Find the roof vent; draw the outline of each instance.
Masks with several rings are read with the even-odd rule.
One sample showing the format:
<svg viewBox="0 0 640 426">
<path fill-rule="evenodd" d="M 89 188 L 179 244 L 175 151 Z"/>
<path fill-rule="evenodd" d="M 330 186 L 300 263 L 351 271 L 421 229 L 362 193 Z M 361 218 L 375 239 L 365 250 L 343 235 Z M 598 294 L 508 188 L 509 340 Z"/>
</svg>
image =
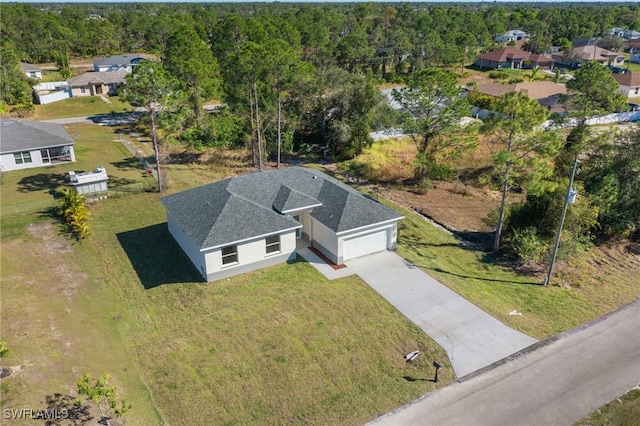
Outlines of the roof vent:
<svg viewBox="0 0 640 426">
<path fill-rule="evenodd" d="M 317 179 L 317 176 L 315 175 L 314 174 L 312 178 L 314 179 Z"/>
</svg>

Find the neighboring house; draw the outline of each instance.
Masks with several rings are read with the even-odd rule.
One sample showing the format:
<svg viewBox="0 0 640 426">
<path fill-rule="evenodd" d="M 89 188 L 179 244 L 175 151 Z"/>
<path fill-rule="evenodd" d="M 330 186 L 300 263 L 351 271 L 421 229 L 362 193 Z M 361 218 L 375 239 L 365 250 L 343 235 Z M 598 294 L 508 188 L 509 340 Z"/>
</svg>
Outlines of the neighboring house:
<svg viewBox="0 0 640 426">
<path fill-rule="evenodd" d="M 637 73 L 613 74 L 614 79 L 618 82 L 619 86 L 618 94 L 619 93 L 628 98 L 640 98 L 640 73 L 635 72 Z"/>
<path fill-rule="evenodd" d="M 42 79 L 42 69 L 34 65 L 29 64 L 21 62 L 20 63 L 20 68 L 23 73 L 28 77 L 34 79 Z"/>
<path fill-rule="evenodd" d="M 514 42 L 522 40 L 531 36 L 529 34 L 520 29 L 514 29 L 516 30 L 511 30 L 501 35 L 496 36 L 495 39 L 496 42 Z"/>
<path fill-rule="evenodd" d="M 58 124 L 24 120 L 2 119 L 0 123 L 0 168 L 4 171 L 18 170 L 62 163 L 75 162 L 74 141 L 62 125 Z"/>
<path fill-rule="evenodd" d="M 530 68 L 553 69 L 553 61 L 550 56 L 535 54 L 514 48 L 505 48 L 497 50 L 478 56 L 474 64 L 482 69 L 521 69 Z"/>
<path fill-rule="evenodd" d="M 640 39 L 640 32 L 634 30 L 630 30 L 621 28 L 613 28 L 606 32 L 609 36 L 614 37 L 623 38 L 627 40 Z"/>
<path fill-rule="evenodd" d="M 70 171 L 69 176 L 71 183 L 76 191 L 80 194 L 93 194 L 107 191 L 108 187 L 107 183 L 109 178 L 105 168 L 101 166 L 97 166 L 96 171 L 77 173 Z"/>
<path fill-rule="evenodd" d="M 632 63 L 640 63 L 640 51 L 635 51 L 635 50 L 630 53 L 630 57 L 629 61 Z"/>
<path fill-rule="evenodd" d="M 297 167 L 291 167 L 273 171 L 252 173 L 227 179 L 160 198 L 167 211 L 168 230 L 206 281 L 213 281 L 294 259 L 297 244 L 302 244 L 313 247 L 335 264 L 371 253 L 396 248 L 397 222 L 404 216 L 319 171 Z"/>
<path fill-rule="evenodd" d="M 105 57 L 94 60 L 93 64 L 95 73 L 96 72 L 125 71 L 132 72 L 134 67 L 146 59 L 138 55 L 115 55 L 117 56 Z"/>
<path fill-rule="evenodd" d="M 126 71 L 112 71 L 110 72 L 88 72 L 72 78 L 68 80 L 68 84 L 71 91 L 71 97 L 90 96 L 96 96 L 117 95 L 117 88 L 125 83 L 125 78 L 129 73 Z"/>
<path fill-rule="evenodd" d="M 579 64 L 591 61 L 595 61 L 604 65 L 608 65 L 616 67 L 621 67 L 624 63 L 624 57 L 616 52 L 611 51 L 592 45 L 587 45 L 585 46 L 577 47 L 567 54 L 564 52 L 558 52 L 552 55 L 555 65 L 568 66 L 574 68 Z"/>
<path fill-rule="evenodd" d="M 560 101 L 563 95 L 567 93 L 566 85 L 547 81 L 534 81 L 532 82 L 525 82 L 510 84 L 487 83 L 478 85 L 476 89 L 484 94 L 498 98 L 505 93 L 513 91 L 519 91 L 525 93 L 531 98 L 537 100 L 540 104 L 544 106 L 553 113 L 565 114 L 565 110 L 564 106 Z"/>
</svg>

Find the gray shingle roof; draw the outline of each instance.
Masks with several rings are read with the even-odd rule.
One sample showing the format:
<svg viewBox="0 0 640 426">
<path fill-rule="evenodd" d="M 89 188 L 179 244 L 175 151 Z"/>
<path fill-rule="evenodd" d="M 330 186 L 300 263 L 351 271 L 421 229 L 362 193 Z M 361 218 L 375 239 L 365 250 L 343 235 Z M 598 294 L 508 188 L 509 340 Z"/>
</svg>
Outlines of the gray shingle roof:
<svg viewBox="0 0 640 426">
<path fill-rule="evenodd" d="M 79 87 L 94 84 L 123 84 L 126 80 L 126 76 L 130 74 L 126 71 L 123 70 L 119 71 L 97 72 L 88 72 L 69 79 L 68 82 L 69 86 L 74 87 Z"/>
<path fill-rule="evenodd" d="M 200 249 L 226 245 L 256 236 L 273 234 L 289 229 L 300 228 L 300 224 L 290 217 L 279 213 L 320 205 L 310 215 L 334 232 L 338 233 L 382 222 L 401 219 L 402 215 L 387 207 L 366 197 L 361 193 L 321 172 L 315 170 L 297 167 L 292 167 L 273 171 L 252 173 L 224 180 L 160 198 L 167 211 L 182 227 Z"/>
<path fill-rule="evenodd" d="M 37 66 L 30 64 L 22 62 L 20 62 L 20 68 L 22 72 L 33 71 L 42 71 L 42 69 Z"/>
<path fill-rule="evenodd" d="M 144 60 L 144 58 L 138 55 L 133 54 L 131 55 L 116 55 L 108 57 L 101 58 L 94 60 L 94 65 L 101 66 L 125 66 L 129 65 L 136 64 L 142 60 Z"/>
<path fill-rule="evenodd" d="M 6 153 L 17 152 L 43 148 L 74 145 L 74 141 L 64 128 L 59 124 L 34 121 L 9 119 L 0 119 L 0 153 Z"/>
</svg>

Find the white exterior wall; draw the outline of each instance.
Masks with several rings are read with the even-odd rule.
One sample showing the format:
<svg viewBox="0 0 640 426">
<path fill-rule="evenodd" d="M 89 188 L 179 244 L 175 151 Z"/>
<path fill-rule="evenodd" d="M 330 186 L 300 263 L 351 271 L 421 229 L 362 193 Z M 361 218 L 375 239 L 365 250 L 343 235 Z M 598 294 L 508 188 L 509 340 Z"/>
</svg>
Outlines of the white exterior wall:
<svg viewBox="0 0 640 426">
<path fill-rule="evenodd" d="M 35 93 L 38 104 L 44 105 L 60 101 L 71 97 L 71 89 L 66 89 L 68 90 L 59 91 L 47 94 L 43 94 Z"/>
<path fill-rule="evenodd" d="M 311 217 L 312 237 L 313 243 L 312 245 L 319 250 L 332 261 L 338 265 L 338 238 L 334 232 L 324 225 L 315 219 Z"/>
<path fill-rule="evenodd" d="M 172 216 L 167 212 L 168 229 L 171 234 L 183 251 L 185 253 L 202 276 L 206 279 L 205 260 L 205 255 L 201 252 L 178 224 Z"/>
<path fill-rule="evenodd" d="M 0 155 L 0 166 L 2 171 L 8 171 L 25 169 L 39 167 L 43 166 L 42 156 L 39 149 L 37 150 L 32 150 L 28 151 L 31 155 L 31 162 L 29 163 L 16 164 L 15 160 L 14 153 L 5 153 Z"/>
<path fill-rule="evenodd" d="M 627 98 L 635 98 L 640 97 L 640 86 L 622 86 L 622 84 L 619 88 L 618 92 Z"/>
<path fill-rule="evenodd" d="M 265 267 L 281 263 L 292 258 L 294 255 L 296 247 L 296 242 L 295 231 L 289 231 L 280 235 L 280 251 L 267 254 L 266 247 L 265 236 L 260 238 L 236 244 L 237 248 L 238 259 L 237 263 L 222 265 L 222 246 L 203 253 L 206 273 L 204 278 L 211 281 L 236 275 Z"/>
</svg>

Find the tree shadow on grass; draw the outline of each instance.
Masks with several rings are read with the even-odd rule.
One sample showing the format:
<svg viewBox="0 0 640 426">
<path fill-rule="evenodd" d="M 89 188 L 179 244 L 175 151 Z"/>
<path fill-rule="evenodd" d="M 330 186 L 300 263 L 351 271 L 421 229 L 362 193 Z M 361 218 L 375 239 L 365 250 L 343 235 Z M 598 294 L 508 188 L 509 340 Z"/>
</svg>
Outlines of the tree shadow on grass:
<svg viewBox="0 0 640 426">
<path fill-rule="evenodd" d="M 89 423 L 93 418 L 90 412 L 90 407 L 87 405 L 78 404 L 77 399 L 69 395 L 54 393 L 56 394 L 46 396 L 46 401 L 47 405 L 45 409 L 49 417 L 46 419 L 44 424 L 48 426 L 67 425 L 83 425 Z"/>
<path fill-rule="evenodd" d="M 116 235 L 122 247 L 129 258 L 144 288 L 149 289 L 165 284 L 175 283 L 204 282 L 191 262 L 168 232 L 166 223 L 162 223 L 143 228 L 125 232 Z"/>
<path fill-rule="evenodd" d="M 138 158 L 134 157 L 129 157 L 123 160 L 109 163 L 116 168 L 123 171 L 128 170 L 144 170 L 141 162 Z"/>
<path fill-rule="evenodd" d="M 27 192 L 44 191 L 53 194 L 55 190 L 68 185 L 69 183 L 68 173 L 39 173 L 39 174 L 23 177 L 18 183 L 18 191 L 26 193 Z"/>
</svg>

